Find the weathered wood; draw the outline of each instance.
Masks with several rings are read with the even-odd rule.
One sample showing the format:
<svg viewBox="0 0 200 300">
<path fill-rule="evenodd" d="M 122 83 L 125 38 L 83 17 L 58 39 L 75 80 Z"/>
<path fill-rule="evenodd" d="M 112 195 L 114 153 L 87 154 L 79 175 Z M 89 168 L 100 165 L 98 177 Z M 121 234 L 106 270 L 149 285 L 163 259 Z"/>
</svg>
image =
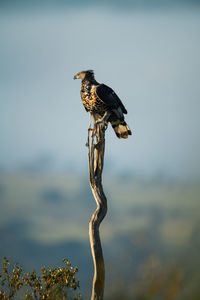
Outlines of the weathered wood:
<svg viewBox="0 0 200 300">
<path fill-rule="evenodd" d="M 94 273 L 91 300 L 103 300 L 104 289 L 105 273 L 104 261 L 99 231 L 99 227 L 107 212 L 107 200 L 103 190 L 102 183 L 102 174 L 104 161 L 105 139 L 105 134 L 106 126 L 101 124 L 95 124 L 91 139 L 90 138 L 90 133 L 91 129 L 89 127 L 88 134 L 88 142 L 87 140 L 88 154 L 89 171 L 90 179 L 90 186 L 94 197 L 97 204 L 97 207 L 90 220 L 89 225 L 89 233 L 91 249 L 93 259 L 94 267 Z"/>
</svg>

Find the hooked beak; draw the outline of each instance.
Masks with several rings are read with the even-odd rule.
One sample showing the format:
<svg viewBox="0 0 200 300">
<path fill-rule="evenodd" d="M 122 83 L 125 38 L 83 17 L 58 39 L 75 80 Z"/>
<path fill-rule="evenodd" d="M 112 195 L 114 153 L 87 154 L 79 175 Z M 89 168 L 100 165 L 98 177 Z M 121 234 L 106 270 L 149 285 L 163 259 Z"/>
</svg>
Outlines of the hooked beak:
<svg viewBox="0 0 200 300">
<path fill-rule="evenodd" d="M 80 78 L 76 75 L 78 74 L 74 75 L 73 79 L 75 79 L 73 80 Z"/>
</svg>

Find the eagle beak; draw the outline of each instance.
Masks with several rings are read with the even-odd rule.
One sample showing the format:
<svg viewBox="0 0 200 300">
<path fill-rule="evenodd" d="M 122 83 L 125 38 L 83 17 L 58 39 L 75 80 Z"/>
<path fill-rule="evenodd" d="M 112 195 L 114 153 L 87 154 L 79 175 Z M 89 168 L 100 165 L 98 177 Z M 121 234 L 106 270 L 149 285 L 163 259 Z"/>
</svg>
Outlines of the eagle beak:
<svg viewBox="0 0 200 300">
<path fill-rule="evenodd" d="M 79 79 L 78 73 L 75 75 L 74 75 L 73 79 Z"/>
</svg>

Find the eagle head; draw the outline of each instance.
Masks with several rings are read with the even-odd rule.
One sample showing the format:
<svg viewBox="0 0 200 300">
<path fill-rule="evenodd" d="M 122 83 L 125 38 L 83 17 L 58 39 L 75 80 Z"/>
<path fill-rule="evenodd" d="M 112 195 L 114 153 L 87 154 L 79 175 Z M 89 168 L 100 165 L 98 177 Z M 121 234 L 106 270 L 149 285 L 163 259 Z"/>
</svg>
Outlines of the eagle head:
<svg viewBox="0 0 200 300">
<path fill-rule="evenodd" d="M 88 70 L 84 71 L 81 71 L 77 73 L 74 77 L 74 79 L 79 79 L 83 80 L 88 79 L 93 79 L 94 77 L 94 71 L 92 70 Z"/>
</svg>

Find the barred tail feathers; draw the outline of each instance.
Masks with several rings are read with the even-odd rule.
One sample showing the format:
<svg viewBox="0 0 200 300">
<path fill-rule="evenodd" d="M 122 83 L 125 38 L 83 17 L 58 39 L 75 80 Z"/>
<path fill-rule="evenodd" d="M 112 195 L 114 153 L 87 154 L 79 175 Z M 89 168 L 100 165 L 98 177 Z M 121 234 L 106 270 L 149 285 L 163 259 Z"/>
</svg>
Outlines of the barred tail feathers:
<svg viewBox="0 0 200 300">
<path fill-rule="evenodd" d="M 129 135 L 132 135 L 132 133 L 129 127 L 125 121 L 122 121 L 119 120 L 115 121 L 111 121 L 111 124 L 118 138 L 122 138 L 127 139 Z"/>
</svg>

